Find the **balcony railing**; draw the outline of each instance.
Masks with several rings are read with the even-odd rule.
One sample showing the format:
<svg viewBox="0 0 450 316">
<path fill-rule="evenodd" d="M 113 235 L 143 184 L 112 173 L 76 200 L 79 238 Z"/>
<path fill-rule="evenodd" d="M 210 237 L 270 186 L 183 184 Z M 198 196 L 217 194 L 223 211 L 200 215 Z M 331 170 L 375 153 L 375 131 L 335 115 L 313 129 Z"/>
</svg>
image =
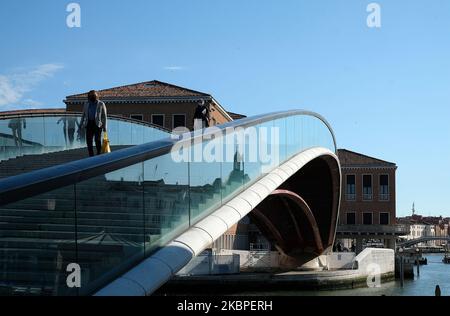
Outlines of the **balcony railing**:
<svg viewBox="0 0 450 316">
<path fill-rule="evenodd" d="M 363 201 L 372 201 L 373 197 L 373 195 L 371 194 L 363 194 Z"/>
<path fill-rule="evenodd" d="M 378 233 L 385 234 L 406 235 L 410 234 L 410 225 L 405 225 L 397 225 L 338 225 L 337 230 L 338 233 Z"/>
<path fill-rule="evenodd" d="M 356 199 L 356 194 L 346 194 L 346 200 L 349 201 L 355 201 Z"/>
<path fill-rule="evenodd" d="M 389 194 L 380 194 L 379 196 L 379 200 L 382 201 L 389 201 Z"/>
</svg>

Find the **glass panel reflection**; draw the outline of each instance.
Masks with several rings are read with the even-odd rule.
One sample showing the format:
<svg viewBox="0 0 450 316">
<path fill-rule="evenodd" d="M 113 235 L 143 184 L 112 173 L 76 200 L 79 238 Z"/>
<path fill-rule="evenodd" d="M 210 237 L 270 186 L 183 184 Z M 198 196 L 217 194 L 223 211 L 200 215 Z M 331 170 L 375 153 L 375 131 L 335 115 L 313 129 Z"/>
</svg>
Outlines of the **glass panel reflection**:
<svg viewBox="0 0 450 316">
<path fill-rule="evenodd" d="M 75 227 L 75 210 L 74 187 L 70 186 L 10 204 L 0 206 L 0 295 L 76 295 L 77 291 L 66 286 L 66 267 L 71 263 L 76 262 Z"/>
<path fill-rule="evenodd" d="M 132 145 L 144 144 L 144 132 L 143 125 L 137 124 L 131 124 L 132 128 L 132 132 L 131 130 L 132 136 L 131 134 L 132 139 L 131 141 Z"/>
<path fill-rule="evenodd" d="M 222 200 L 221 185 L 222 187 L 221 166 L 221 161 L 223 158 L 221 153 L 222 147 L 220 135 L 217 139 L 202 142 L 199 144 L 194 144 L 191 148 L 190 177 L 190 195 L 191 217 L 191 223 L 197 222 L 200 219 L 205 216 L 207 212 L 220 204 Z"/>
<path fill-rule="evenodd" d="M 106 280 L 121 272 L 143 258 L 144 254 L 144 211 L 143 188 L 143 163 L 141 163 L 81 182 L 76 185 L 77 203 L 77 235 L 78 261 L 83 272 L 82 277 L 82 294 L 87 294 L 95 289 Z"/>
<path fill-rule="evenodd" d="M 149 160 L 144 163 L 144 180 L 143 184 L 144 188 L 145 222 L 145 252 L 148 254 L 163 245 L 189 227 L 189 195 L 188 162 L 175 162 L 169 154 Z"/>
<path fill-rule="evenodd" d="M 29 157 L 35 162 L 37 167 L 42 168 L 88 157 L 87 150 L 81 150 L 86 147 L 86 130 L 80 125 L 81 115 L 66 114 L 68 115 L 51 115 L 27 117 L 23 116 L 0 119 L 0 162 L 6 160 L 24 156 Z M 108 136 L 113 150 L 117 149 L 117 146 L 126 146 L 137 145 L 164 138 L 169 137 L 171 133 L 146 125 L 127 122 L 112 116 L 108 121 Z M 8 172 L 9 176 L 32 170 L 32 168 L 27 167 L 15 172 Z M 60 153 L 56 156 L 50 155 L 44 156 L 51 153 Z M 21 161 L 20 164 L 25 165 L 30 163 Z M 5 164 L 4 168 L 11 168 Z M 43 155 L 38 157 L 33 155 Z"/>
<path fill-rule="evenodd" d="M 222 203 L 226 202 L 238 191 L 242 190 L 246 176 L 244 170 L 243 152 L 244 148 L 238 132 L 231 133 L 227 133 L 223 139 L 223 148 L 224 158 L 221 164 L 222 194 Z"/>
</svg>

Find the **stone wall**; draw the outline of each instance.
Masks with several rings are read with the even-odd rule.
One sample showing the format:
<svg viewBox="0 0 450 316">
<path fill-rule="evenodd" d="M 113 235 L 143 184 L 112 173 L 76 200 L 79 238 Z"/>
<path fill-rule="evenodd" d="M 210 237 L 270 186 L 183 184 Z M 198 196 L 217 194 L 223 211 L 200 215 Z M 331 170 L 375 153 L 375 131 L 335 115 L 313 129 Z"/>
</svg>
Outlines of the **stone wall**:
<svg viewBox="0 0 450 316">
<path fill-rule="evenodd" d="M 389 273 L 393 273 L 395 270 L 395 259 L 394 250 L 390 249 L 370 248 L 365 248 L 355 259 L 360 274 L 365 275 L 369 273 L 375 266 L 380 269 L 380 274 Z"/>
</svg>

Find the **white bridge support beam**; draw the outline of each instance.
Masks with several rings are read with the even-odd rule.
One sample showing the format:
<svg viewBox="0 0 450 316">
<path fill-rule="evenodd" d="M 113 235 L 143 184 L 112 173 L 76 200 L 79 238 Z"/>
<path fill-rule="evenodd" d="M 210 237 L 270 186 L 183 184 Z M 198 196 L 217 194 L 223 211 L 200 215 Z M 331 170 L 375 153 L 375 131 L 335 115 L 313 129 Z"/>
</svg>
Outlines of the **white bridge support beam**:
<svg viewBox="0 0 450 316">
<path fill-rule="evenodd" d="M 150 295 L 165 283 L 196 256 L 209 246 L 229 229 L 250 212 L 285 181 L 314 159 L 324 156 L 331 156 L 339 163 L 337 156 L 330 150 L 320 147 L 315 147 L 302 152 L 292 158 L 266 175 L 227 203 L 190 228 L 163 248 L 97 292 L 95 296 L 139 296 Z"/>
</svg>

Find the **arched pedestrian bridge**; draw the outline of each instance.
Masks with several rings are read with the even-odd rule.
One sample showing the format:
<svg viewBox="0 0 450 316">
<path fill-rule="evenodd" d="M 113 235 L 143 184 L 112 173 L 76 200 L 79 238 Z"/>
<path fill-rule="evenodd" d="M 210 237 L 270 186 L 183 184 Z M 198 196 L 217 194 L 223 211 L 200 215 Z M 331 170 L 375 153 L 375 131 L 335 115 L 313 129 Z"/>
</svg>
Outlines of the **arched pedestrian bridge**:
<svg viewBox="0 0 450 316">
<path fill-rule="evenodd" d="M 7 294 L 72 295 L 149 295 L 247 214 L 251 216 L 259 228 L 283 255 L 283 265 L 287 268 L 297 267 L 330 250 L 334 241 L 340 197 L 341 176 L 334 135 L 328 123 L 318 115 L 309 111 L 294 110 L 246 118 L 196 133 L 187 133 L 176 136 L 165 134 L 156 141 L 151 141 L 143 137 L 141 145 L 124 142 L 110 154 L 63 163 L 63 157 L 51 166 L 53 158 L 63 156 L 73 149 L 63 148 L 53 152 L 34 153 L 31 161 L 26 154 L 0 163 L 12 165 L 19 160 L 24 164 L 45 160 L 44 169 L 35 166 L 34 171 L 24 170 L 18 175 L 7 175 L 0 183 L 0 249 L 2 253 L 0 290 Z M 73 262 L 81 267 L 81 288 L 71 288 L 66 285 L 67 268 Z M 117 135 L 126 137 L 129 130 Z"/>
<path fill-rule="evenodd" d="M 428 236 L 430 237 L 422 237 L 405 241 L 403 242 L 397 243 L 397 248 L 409 248 L 417 244 L 430 241 L 444 241 L 448 243 L 450 243 L 450 236 L 434 237 Z"/>
</svg>

